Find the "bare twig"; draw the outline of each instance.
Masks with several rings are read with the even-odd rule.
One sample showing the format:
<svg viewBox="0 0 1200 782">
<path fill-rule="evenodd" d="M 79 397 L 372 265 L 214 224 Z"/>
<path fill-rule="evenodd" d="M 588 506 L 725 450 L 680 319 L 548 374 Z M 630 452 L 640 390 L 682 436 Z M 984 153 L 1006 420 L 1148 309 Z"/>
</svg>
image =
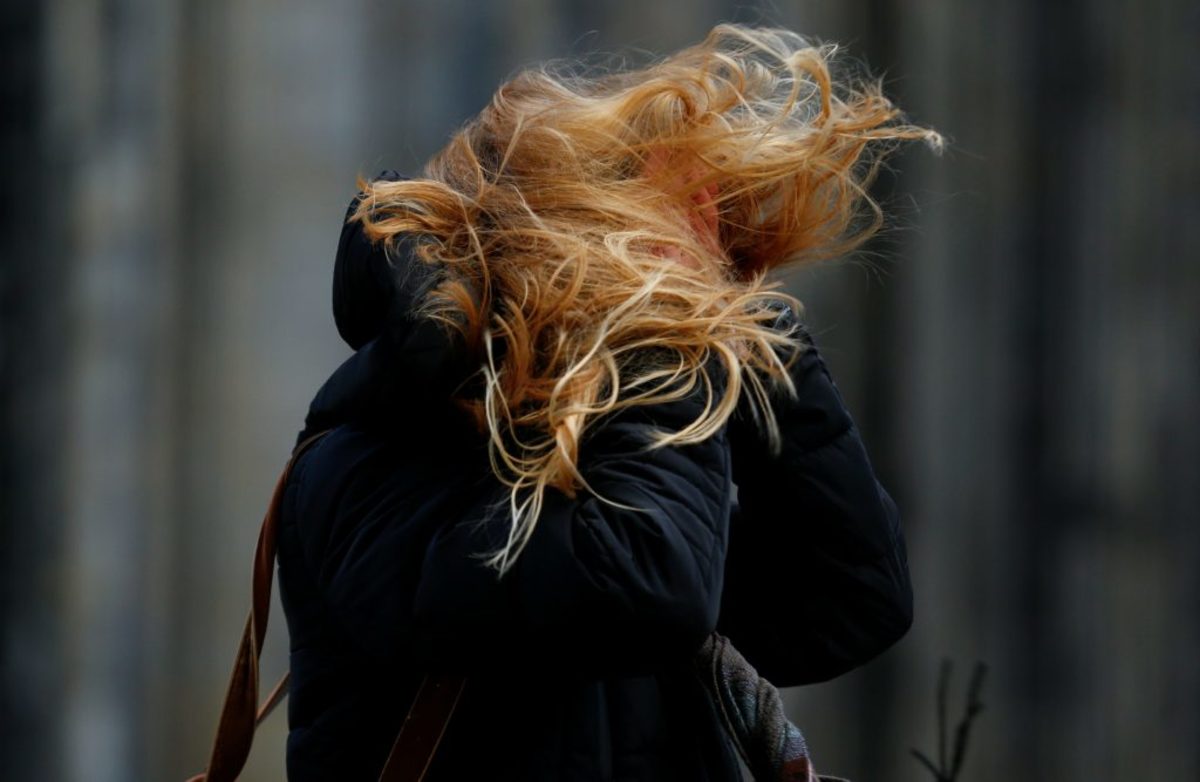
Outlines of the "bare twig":
<svg viewBox="0 0 1200 782">
<path fill-rule="evenodd" d="M 971 726 L 974 720 L 983 710 L 984 706 L 980 699 L 983 681 L 987 670 L 986 665 L 982 663 L 976 663 L 969 686 L 964 718 L 959 724 L 956 731 L 954 753 L 950 779 L 956 780 L 964 760 Z"/>
<path fill-rule="evenodd" d="M 946 658 L 941 666 L 937 691 L 938 761 L 936 765 L 928 756 L 914 748 L 909 751 L 934 777 L 935 782 L 956 782 L 965 760 L 971 727 L 976 717 L 984 710 L 981 695 L 987 668 L 982 662 L 976 664 L 969 682 L 964 716 L 957 723 L 951 762 L 947 766 L 947 705 L 949 694 L 949 683 L 953 669 L 952 662 Z"/>
</svg>

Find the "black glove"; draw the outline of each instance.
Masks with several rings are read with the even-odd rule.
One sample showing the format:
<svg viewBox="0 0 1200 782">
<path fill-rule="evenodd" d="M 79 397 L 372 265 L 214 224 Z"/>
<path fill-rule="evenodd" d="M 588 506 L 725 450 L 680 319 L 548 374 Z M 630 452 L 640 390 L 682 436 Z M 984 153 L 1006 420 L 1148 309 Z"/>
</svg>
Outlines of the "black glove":
<svg viewBox="0 0 1200 782">
<path fill-rule="evenodd" d="M 770 389 L 769 397 L 784 444 L 784 450 L 808 450 L 829 443 L 851 427 L 852 419 L 820 353 L 811 334 L 788 303 L 780 300 L 769 305 L 780 312 L 773 324 L 774 329 L 783 333 L 795 332 L 803 345 L 802 351 L 788 370 L 797 391 L 797 399 L 791 399 L 784 388 Z M 771 454 L 765 428 L 755 421 L 749 407 L 751 400 L 748 395 L 744 395 L 729 423 L 729 434 L 733 463 L 733 476 L 740 489 L 746 490 L 771 478 L 776 472 L 773 468 L 780 456 Z M 785 363 L 790 356 L 781 352 L 780 357 Z"/>
</svg>

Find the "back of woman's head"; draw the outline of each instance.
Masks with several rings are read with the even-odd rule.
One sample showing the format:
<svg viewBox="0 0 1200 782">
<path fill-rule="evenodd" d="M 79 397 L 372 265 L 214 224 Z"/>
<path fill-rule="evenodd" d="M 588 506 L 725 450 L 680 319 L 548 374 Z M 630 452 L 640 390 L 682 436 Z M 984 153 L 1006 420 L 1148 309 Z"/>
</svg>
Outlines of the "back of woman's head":
<svg viewBox="0 0 1200 782">
<path fill-rule="evenodd" d="M 370 239 L 392 244 L 406 237 L 439 281 L 420 305 L 420 314 L 444 322 L 479 359 L 485 378 L 481 395 L 460 401 L 489 435 L 493 470 L 511 489 L 513 524 L 508 544 L 488 559 L 502 572 L 510 566 L 534 529 L 546 486 L 570 493 L 586 485 L 577 467 L 580 445 L 588 428 L 613 411 L 704 392 L 705 412 L 680 431 L 657 433 L 652 447 L 699 441 L 718 433 L 745 391 L 774 442 L 777 438 L 763 380 L 792 388 L 776 348 L 795 344 L 794 335 L 772 329 L 772 299 L 802 305 L 764 277 L 772 269 L 846 254 L 879 228 L 883 214 L 865 191 L 887 153 L 901 140 L 921 139 L 939 147 L 937 133 L 907 124 L 876 81 L 834 79 L 834 46 L 812 46 L 790 31 L 720 25 L 698 44 L 636 70 L 587 75 L 561 65 L 524 70 L 500 87 L 489 105 L 455 134 L 415 180 L 362 182 L 364 195 L 354 215 Z M 716 208 L 711 235 L 695 228 Z"/>
</svg>

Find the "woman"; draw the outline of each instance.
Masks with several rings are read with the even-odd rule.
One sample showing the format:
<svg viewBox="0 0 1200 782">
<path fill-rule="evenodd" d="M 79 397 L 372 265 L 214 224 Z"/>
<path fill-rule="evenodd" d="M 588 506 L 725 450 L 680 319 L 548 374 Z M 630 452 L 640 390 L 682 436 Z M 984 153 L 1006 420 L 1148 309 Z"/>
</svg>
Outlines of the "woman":
<svg viewBox="0 0 1200 782">
<path fill-rule="evenodd" d="M 339 332 L 356 351 L 318 391 L 297 442 L 328 432 L 298 458 L 287 485 L 279 537 L 279 581 L 291 636 L 290 779 L 376 780 L 425 673 L 466 676 L 466 687 L 426 778 L 432 780 L 739 780 L 736 753 L 692 664 L 695 652 L 714 629 L 727 637 L 763 675 L 781 687 L 826 680 L 866 662 L 902 637 L 911 623 L 911 590 L 896 506 L 876 478 L 857 430 L 791 298 L 764 279 L 770 269 L 845 253 L 876 228 L 879 211 L 863 191 L 891 142 L 937 135 L 904 123 L 876 85 L 838 85 L 829 76 L 830 48 L 811 48 L 792 33 L 722 25 L 703 42 L 641 70 L 584 78 L 537 68 L 517 76 L 412 180 L 388 173 L 362 185 L 343 228 L 335 269 L 334 310 Z"/>
</svg>

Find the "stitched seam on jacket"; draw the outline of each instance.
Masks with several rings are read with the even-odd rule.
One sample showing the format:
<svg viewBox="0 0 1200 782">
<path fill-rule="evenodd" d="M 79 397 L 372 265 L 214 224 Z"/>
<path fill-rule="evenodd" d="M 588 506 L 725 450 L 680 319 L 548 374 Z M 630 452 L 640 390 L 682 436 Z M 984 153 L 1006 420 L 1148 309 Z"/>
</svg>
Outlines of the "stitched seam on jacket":
<svg viewBox="0 0 1200 782">
<path fill-rule="evenodd" d="M 796 446 L 795 450 L 801 455 L 809 455 L 829 448 L 844 439 L 851 433 L 856 431 L 856 427 L 852 419 L 846 426 L 834 434 L 814 445 L 792 443 Z"/>
</svg>

